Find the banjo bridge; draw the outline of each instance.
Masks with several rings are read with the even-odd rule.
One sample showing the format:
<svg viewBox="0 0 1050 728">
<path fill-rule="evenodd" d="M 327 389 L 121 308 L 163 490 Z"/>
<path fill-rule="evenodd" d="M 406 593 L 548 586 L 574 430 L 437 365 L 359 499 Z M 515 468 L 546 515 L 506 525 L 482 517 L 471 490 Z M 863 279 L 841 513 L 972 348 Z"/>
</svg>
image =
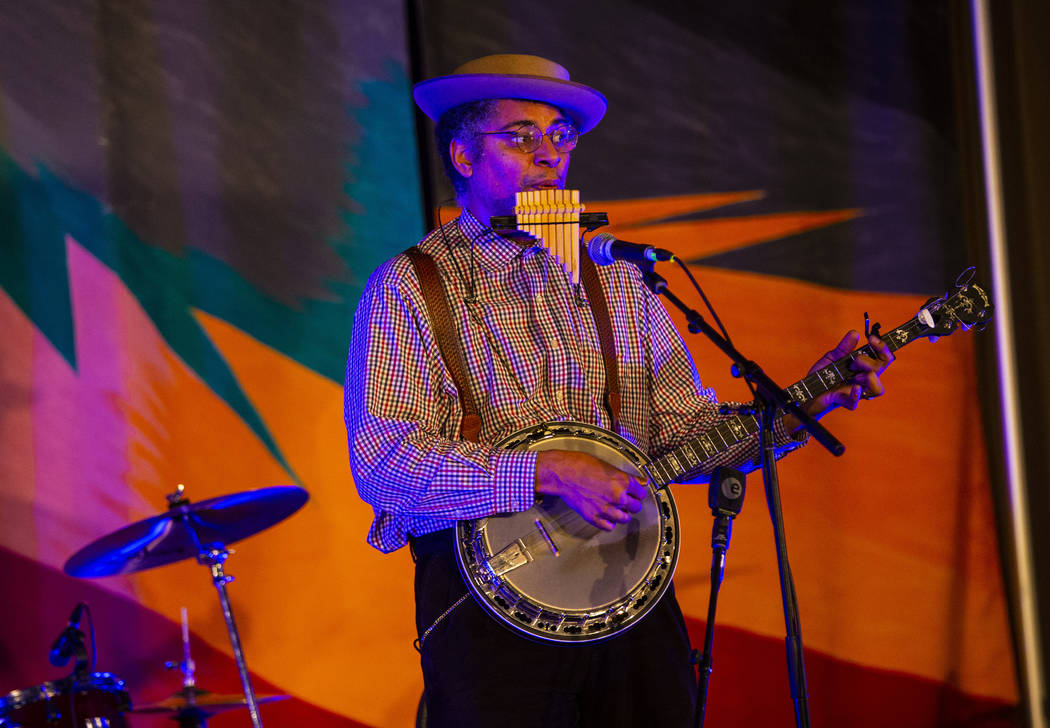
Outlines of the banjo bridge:
<svg viewBox="0 0 1050 728">
<path fill-rule="evenodd" d="M 544 540 L 555 558 L 560 555 L 559 549 L 544 525 L 541 519 L 537 518 L 534 522 L 538 532 Z"/>
</svg>

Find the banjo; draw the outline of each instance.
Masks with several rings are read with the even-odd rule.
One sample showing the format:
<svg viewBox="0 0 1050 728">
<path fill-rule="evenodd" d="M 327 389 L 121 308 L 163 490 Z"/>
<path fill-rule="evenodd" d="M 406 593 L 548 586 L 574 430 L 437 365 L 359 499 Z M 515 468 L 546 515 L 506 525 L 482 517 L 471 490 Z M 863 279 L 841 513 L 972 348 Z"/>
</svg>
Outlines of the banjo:
<svg viewBox="0 0 1050 728">
<path fill-rule="evenodd" d="M 502 624 L 529 637 L 546 642 L 575 643 L 604 640 L 625 631 L 641 620 L 668 590 L 678 560 L 680 524 L 675 504 L 667 485 L 701 474 L 712 459 L 760 431 L 756 417 L 738 414 L 664 455 L 651 460 L 635 445 L 611 431 L 590 424 L 567 421 L 546 422 L 517 431 L 496 445 L 507 449 L 525 451 L 562 450 L 583 451 L 647 482 L 647 495 L 639 512 L 610 532 L 592 526 L 558 497 L 544 496 L 529 510 L 457 522 L 454 541 L 457 561 L 468 590 L 481 607 Z M 913 318 L 880 337 L 892 352 L 920 338 L 935 340 L 959 329 L 982 328 L 991 318 L 992 304 L 985 290 L 971 282 L 972 267 L 958 277 L 954 294 L 930 299 Z M 877 356 L 868 344 L 786 388 L 786 394 L 796 404 L 803 404 L 849 380 L 851 362 L 859 355 Z"/>
</svg>

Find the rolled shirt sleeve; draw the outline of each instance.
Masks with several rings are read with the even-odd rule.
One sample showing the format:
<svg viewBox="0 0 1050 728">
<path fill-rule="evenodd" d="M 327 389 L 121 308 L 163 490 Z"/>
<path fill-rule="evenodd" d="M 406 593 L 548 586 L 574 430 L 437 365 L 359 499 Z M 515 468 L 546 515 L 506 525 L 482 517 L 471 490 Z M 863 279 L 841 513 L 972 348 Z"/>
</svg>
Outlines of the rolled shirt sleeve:
<svg viewBox="0 0 1050 728">
<path fill-rule="evenodd" d="M 344 409 L 349 442 L 350 466 L 359 495 L 374 508 L 375 520 L 368 536 L 369 543 L 386 553 L 405 545 L 409 532 L 418 534 L 451 524 L 441 522 L 477 518 L 496 512 L 524 511 L 534 504 L 535 453 L 506 450 L 458 439 L 462 413 L 454 383 L 447 374 L 427 319 L 419 287 L 404 258 L 400 256 L 382 266 L 371 278 L 356 309 L 346 375 Z"/>
</svg>

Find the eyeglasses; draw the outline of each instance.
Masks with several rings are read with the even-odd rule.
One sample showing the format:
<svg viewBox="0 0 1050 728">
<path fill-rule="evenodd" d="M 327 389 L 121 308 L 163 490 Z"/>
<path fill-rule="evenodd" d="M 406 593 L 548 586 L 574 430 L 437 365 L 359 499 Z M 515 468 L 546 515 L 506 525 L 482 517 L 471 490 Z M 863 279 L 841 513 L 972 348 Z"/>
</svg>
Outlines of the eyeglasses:
<svg viewBox="0 0 1050 728">
<path fill-rule="evenodd" d="M 557 151 L 561 153 L 571 152 L 576 147 L 580 132 L 570 124 L 560 124 L 543 133 L 538 126 L 532 123 L 526 123 L 512 130 L 483 132 L 478 132 L 478 135 L 509 135 L 512 143 L 523 153 L 533 153 L 540 147 L 544 136 L 548 137 Z"/>
</svg>

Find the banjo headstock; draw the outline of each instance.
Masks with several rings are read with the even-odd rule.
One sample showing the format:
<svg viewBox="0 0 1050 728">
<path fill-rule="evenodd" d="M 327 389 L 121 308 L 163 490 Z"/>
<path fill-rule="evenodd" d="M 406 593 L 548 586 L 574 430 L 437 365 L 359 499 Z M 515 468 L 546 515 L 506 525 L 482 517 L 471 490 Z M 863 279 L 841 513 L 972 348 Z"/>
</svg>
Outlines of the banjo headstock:
<svg viewBox="0 0 1050 728">
<path fill-rule="evenodd" d="M 941 336 L 947 336 L 959 329 L 966 331 L 972 328 L 982 329 L 991 321 L 994 309 L 989 293 L 982 287 L 972 282 L 974 268 L 965 269 L 956 282 L 956 290 L 928 300 L 916 316 L 919 326 L 916 336 L 925 337 L 935 340 Z"/>
</svg>

